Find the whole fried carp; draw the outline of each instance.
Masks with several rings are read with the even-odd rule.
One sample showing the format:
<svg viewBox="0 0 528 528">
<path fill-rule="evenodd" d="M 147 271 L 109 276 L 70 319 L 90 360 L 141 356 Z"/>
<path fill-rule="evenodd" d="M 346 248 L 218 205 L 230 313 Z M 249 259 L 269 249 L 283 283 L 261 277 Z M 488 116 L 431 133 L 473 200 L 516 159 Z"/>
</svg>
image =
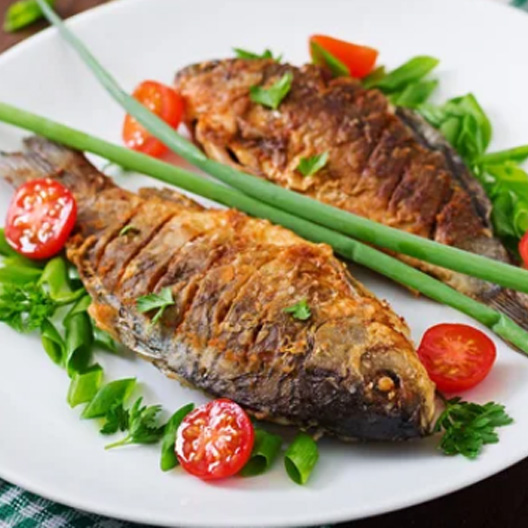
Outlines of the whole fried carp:
<svg viewBox="0 0 528 528">
<path fill-rule="evenodd" d="M 82 282 L 94 300 L 89 310 L 97 325 L 172 377 L 176 377 L 215 396 L 233 399 L 259 418 L 304 427 L 312 427 L 343 438 L 400 440 L 429 433 L 434 415 L 434 386 L 418 359 L 404 321 L 352 277 L 327 245 L 308 243 L 286 229 L 232 210 L 208 210 L 172 190 L 142 189 L 136 194 L 117 187 L 80 153 L 36 137 L 25 140 L 26 152 L 0 155 L 0 174 L 16 186 L 32 178 L 49 177 L 61 182 L 74 193 L 78 206 L 78 223 L 67 245 L 67 257 L 77 266 Z M 152 325 L 153 313 L 139 313 L 136 299 L 169 287 L 175 304 L 167 308 L 159 322 Z M 284 310 L 305 299 L 312 315 L 306 320 L 300 320 Z"/>
<path fill-rule="evenodd" d="M 202 146 L 208 156 L 323 202 L 392 227 L 468 251 L 510 263 L 507 252 L 499 240 L 493 237 L 490 221 L 491 204 L 480 184 L 470 173 L 460 158 L 438 132 L 412 111 L 394 108 L 380 91 L 364 89 L 358 80 L 343 77 L 332 79 L 327 70 L 314 65 L 307 65 L 300 68 L 267 60 L 228 59 L 194 65 L 177 72 L 175 86 L 186 102 L 186 121 L 197 143 Z M 504 312 L 528 331 L 528 296 L 400 254 L 401 259 L 443 281 L 459 291 Z M 250 89 L 253 85 L 268 88 L 289 71 L 293 77 L 292 87 L 276 111 L 250 100 Z M 305 177 L 298 170 L 300 159 L 328 152 L 328 163 L 315 174 Z"/>
</svg>

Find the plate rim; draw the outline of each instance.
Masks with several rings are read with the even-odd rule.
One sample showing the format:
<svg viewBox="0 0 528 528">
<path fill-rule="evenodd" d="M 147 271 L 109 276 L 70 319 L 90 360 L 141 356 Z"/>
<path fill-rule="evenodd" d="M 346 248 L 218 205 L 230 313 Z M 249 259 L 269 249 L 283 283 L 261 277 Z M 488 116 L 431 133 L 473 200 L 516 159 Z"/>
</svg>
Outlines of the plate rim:
<svg viewBox="0 0 528 528">
<path fill-rule="evenodd" d="M 424 485 L 420 492 L 405 500 L 400 498 L 388 500 L 381 506 L 371 506 L 358 510 L 351 516 L 345 505 L 328 512 L 322 511 L 308 520 L 297 513 L 286 519 L 277 517 L 276 521 L 271 521 L 273 526 L 295 527 L 301 523 L 305 526 L 312 526 L 358 520 L 399 511 L 409 507 L 424 504 L 479 483 L 509 468 L 528 457 L 528 443 L 524 453 L 521 457 L 517 451 L 514 455 L 507 453 L 500 459 L 493 462 L 486 470 L 481 472 L 477 480 L 471 474 L 455 485 L 447 483 L 437 486 L 432 492 Z M 28 492 L 43 498 L 86 513 L 98 515 L 113 519 L 158 526 L 174 526 L 175 521 L 180 526 L 198 527 L 211 526 L 188 518 L 182 523 L 176 519 L 167 519 L 163 514 L 157 519 L 156 513 L 127 515 L 125 511 L 118 514 L 109 507 L 103 506 L 79 496 L 63 497 L 59 491 L 49 491 L 41 484 L 32 482 L 30 477 L 7 470 L 0 466 L 0 478 Z M 127 2 L 111 2 L 92 7 L 67 19 L 66 23 L 74 29 L 94 18 L 102 16 L 109 12 L 129 9 L 131 5 L 142 3 L 148 0 L 127 0 Z M 0 54 L 0 69 L 5 61 L 15 60 L 17 55 L 45 40 L 53 38 L 57 31 L 54 27 L 47 27 L 17 44 Z M 507 4 L 491 0 L 477 0 L 501 12 L 506 16 L 523 17 L 528 15 Z M 235 525 L 226 518 L 218 517 L 214 526 L 223 527 L 231 527 Z M 254 527 L 270 526 L 269 517 L 266 523 L 248 518 L 247 525 Z M 456 0 L 472 4 L 475 8 L 476 0 Z M 236 526 L 246 526 L 246 521 L 237 521 Z M 294 2 L 299 0 L 281 0 Z M 528 17 L 525 22 L 528 29 Z M 442 0 L 428 0 L 438 2 Z M 177 0 L 183 2 L 189 0 Z"/>
</svg>

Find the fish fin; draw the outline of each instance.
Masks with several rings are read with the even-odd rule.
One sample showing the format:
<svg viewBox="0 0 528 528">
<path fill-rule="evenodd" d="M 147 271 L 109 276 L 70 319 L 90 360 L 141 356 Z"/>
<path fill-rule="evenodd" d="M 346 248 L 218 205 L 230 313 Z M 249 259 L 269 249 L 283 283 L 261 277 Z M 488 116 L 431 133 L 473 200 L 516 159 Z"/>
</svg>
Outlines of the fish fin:
<svg viewBox="0 0 528 528">
<path fill-rule="evenodd" d="M 30 180 L 38 178 L 43 178 L 52 176 L 55 172 L 53 167 L 44 160 L 35 155 L 20 153 L 6 153 L 0 152 L 0 177 L 17 187 Z"/>
<path fill-rule="evenodd" d="M 525 330 L 528 331 L 528 295 L 508 289 L 500 289 L 491 295 L 481 298 L 481 302 L 503 313 L 512 319 L 517 324 Z"/>
</svg>

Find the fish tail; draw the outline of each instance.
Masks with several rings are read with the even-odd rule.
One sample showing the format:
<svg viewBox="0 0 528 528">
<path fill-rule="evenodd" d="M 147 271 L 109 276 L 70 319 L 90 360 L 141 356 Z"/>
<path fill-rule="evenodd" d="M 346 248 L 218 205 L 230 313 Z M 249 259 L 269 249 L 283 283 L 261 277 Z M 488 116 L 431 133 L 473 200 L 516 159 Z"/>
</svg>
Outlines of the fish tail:
<svg viewBox="0 0 528 528">
<path fill-rule="evenodd" d="M 92 196 L 105 189 L 113 186 L 112 181 L 99 171 L 86 159 L 82 153 L 41 137 L 33 136 L 24 140 L 25 152 L 13 153 L 0 153 L 0 177 L 5 179 L 16 187 L 32 179 L 41 178 L 50 178 L 58 181 L 68 188 L 79 198 L 84 198 Z"/>
<path fill-rule="evenodd" d="M 528 332 L 528 295 L 526 294 L 507 289 L 499 289 L 491 295 L 481 298 L 481 302 L 497 310 L 511 318 L 515 323 Z"/>
<path fill-rule="evenodd" d="M 8 153 L 0 152 L 0 177 L 17 187 L 30 180 L 40 178 L 52 177 L 54 173 L 53 167 L 44 160 L 35 155 L 20 153 Z"/>
</svg>

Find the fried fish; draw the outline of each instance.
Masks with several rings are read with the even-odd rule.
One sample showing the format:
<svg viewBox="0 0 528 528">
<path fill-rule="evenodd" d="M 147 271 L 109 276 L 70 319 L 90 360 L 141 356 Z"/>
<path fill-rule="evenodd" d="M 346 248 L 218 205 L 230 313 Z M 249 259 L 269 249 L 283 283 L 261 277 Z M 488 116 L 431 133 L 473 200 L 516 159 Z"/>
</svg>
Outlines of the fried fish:
<svg viewBox="0 0 528 528">
<path fill-rule="evenodd" d="M 364 89 L 358 80 L 342 77 L 333 80 L 327 71 L 315 65 L 307 65 L 300 68 L 267 60 L 228 59 L 189 66 L 176 74 L 175 85 L 186 101 L 186 121 L 196 141 L 210 157 L 331 205 L 370 219 L 435 241 L 506 262 L 510 262 L 507 252 L 499 240 L 493 236 L 490 220 L 491 205 L 484 191 L 456 153 L 438 133 L 413 111 L 394 108 L 380 91 Z M 459 291 L 506 313 L 524 328 L 528 330 L 528 296 L 400 254 L 401 259 L 443 281 Z M 268 88 L 289 71 L 293 77 L 291 89 L 276 111 L 250 100 L 250 87 L 257 86 Z M 304 177 L 298 170 L 300 159 L 327 152 L 327 164 L 314 175 Z"/>
<path fill-rule="evenodd" d="M 418 359 L 404 321 L 353 278 L 327 245 L 308 243 L 286 229 L 232 210 L 208 210 L 172 190 L 142 189 L 136 194 L 118 187 L 79 153 L 35 136 L 25 141 L 25 153 L 0 154 L 0 174 L 16 186 L 32 178 L 49 177 L 61 182 L 74 193 L 78 206 L 77 225 L 67 244 L 67 257 L 77 266 L 81 279 L 93 299 L 90 312 L 97 325 L 171 377 L 176 377 L 212 395 L 233 399 L 259 418 L 318 430 L 344 438 L 397 440 L 429 434 L 434 414 L 434 386 Z M 154 325 L 152 313 L 139 313 L 137 298 L 169 288 L 174 302 Z M 284 310 L 304 300 L 310 309 L 309 317 L 298 318 Z"/>
</svg>

